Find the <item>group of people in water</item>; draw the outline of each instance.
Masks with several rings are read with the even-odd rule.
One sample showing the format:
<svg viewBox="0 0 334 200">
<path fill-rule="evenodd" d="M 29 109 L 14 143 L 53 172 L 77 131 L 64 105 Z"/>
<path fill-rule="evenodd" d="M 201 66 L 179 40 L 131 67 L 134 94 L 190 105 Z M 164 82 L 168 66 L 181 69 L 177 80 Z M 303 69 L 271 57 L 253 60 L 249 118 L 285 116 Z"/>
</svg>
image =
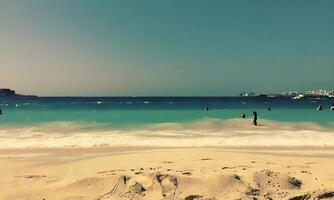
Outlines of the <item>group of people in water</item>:
<svg viewBox="0 0 334 200">
<path fill-rule="evenodd" d="M 323 108 L 321 104 L 319 104 L 316 109 L 319 111 L 323 110 Z M 330 108 L 330 110 L 332 110 L 333 112 L 334 108 L 334 104 L 333 102 Z"/>
<path fill-rule="evenodd" d="M 257 112 L 255 111 L 253 111 L 253 120 L 251 125 L 257 126 Z M 246 116 L 243 112 L 243 114 L 241 114 L 241 118 L 244 119 L 246 118 Z M 209 107 L 207 106 L 205 106 L 204 110 L 207 111 L 209 111 Z M 269 111 L 271 111 L 271 108 L 269 107 L 266 109 Z"/>
<path fill-rule="evenodd" d="M 251 125 L 257 126 L 257 112 L 255 111 L 253 111 L 253 120 Z M 244 119 L 246 118 L 246 116 L 243 112 L 243 114 L 241 114 L 241 118 Z M 268 108 L 269 112 L 271 109 L 269 110 Z"/>
<path fill-rule="evenodd" d="M 257 113 L 255 110 L 253 113 L 253 121 L 251 125 L 257 126 Z M 321 104 L 319 104 L 316 109 L 320 111 L 324 109 L 323 108 Z M 330 108 L 330 110 L 334 111 L 334 104 L 333 102 Z M 241 118 L 244 119 L 246 118 L 246 116 L 243 112 L 243 114 L 241 114 Z M 206 111 L 209 111 L 209 107 L 207 106 L 206 105 L 204 110 Z M 269 107 L 266 109 L 269 111 L 271 111 L 271 108 Z M 0 115 L 2 115 L 2 111 L 0 108 Z"/>
<path fill-rule="evenodd" d="M 253 113 L 253 120 L 251 125 L 257 126 L 257 113 L 255 110 Z M 316 109 L 320 111 L 324 109 L 323 108 L 321 104 L 320 103 Z M 334 104 L 333 102 L 330 108 L 330 110 L 334 111 Z M 242 113 L 241 116 L 242 119 L 245 119 L 246 117 L 245 113 Z M 209 111 L 209 107 L 207 106 L 206 105 L 204 110 L 206 111 Z M 271 108 L 269 107 L 266 109 L 269 111 L 271 111 Z"/>
<path fill-rule="evenodd" d="M 251 125 L 257 126 L 257 113 L 255 110 L 253 113 L 253 121 Z M 241 114 L 241 118 L 244 119 L 246 118 L 246 116 L 243 112 L 243 114 Z M 271 109 L 269 110 L 268 108 L 269 112 Z"/>
</svg>

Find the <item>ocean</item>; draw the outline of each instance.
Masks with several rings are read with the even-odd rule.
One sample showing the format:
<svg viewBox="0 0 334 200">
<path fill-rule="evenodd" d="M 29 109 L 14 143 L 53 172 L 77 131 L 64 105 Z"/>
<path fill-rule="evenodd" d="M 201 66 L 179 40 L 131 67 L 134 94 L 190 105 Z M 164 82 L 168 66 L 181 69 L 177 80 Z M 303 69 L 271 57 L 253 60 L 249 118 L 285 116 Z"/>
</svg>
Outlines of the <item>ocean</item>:
<svg viewBox="0 0 334 200">
<path fill-rule="evenodd" d="M 294 100 L 290 98 L 252 97 L 40 97 L 38 98 L 0 98 L 0 108 L 3 114 L 0 119 L 0 124 L 11 124 L 20 125 L 35 124 L 59 121 L 84 122 L 104 123 L 114 127 L 124 127 L 144 124 L 189 122 L 206 118 L 223 119 L 239 118 L 242 113 L 246 113 L 246 117 L 252 117 L 252 112 L 257 111 L 259 116 L 259 120 L 264 119 L 288 122 L 313 122 L 321 124 L 326 124 L 334 122 L 334 111 L 330 111 L 330 107 L 334 100 L 333 98 L 307 98 L 299 100 Z M 322 104 L 324 111 L 319 111 L 315 110 L 318 104 Z M 209 109 L 207 113 L 204 110 L 207 105 Z M 266 110 L 270 107 L 271 111 Z"/>
<path fill-rule="evenodd" d="M 334 111 L 329 110 L 334 100 L 333 98 L 307 98 L 296 100 L 285 97 L 37 97 L 29 98 L 0 98 L 0 108 L 3 113 L 0 117 L 0 147 L 29 147 L 33 146 L 46 147 L 83 146 L 116 145 L 151 145 L 164 143 L 168 146 L 201 146 L 244 145 L 313 145 L 334 145 Z M 259 126 L 256 130 L 251 126 L 253 110 L 257 112 Z M 324 107 L 322 111 L 315 110 L 319 103 Z M 242 113 L 246 114 L 246 120 L 239 119 Z M 259 136 L 262 142 L 258 140 L 252 140 Z M 297 135 L 291 131 L 300 131 Z M 209 110 L 205 111 L 206 106 Z"/>
</svg>

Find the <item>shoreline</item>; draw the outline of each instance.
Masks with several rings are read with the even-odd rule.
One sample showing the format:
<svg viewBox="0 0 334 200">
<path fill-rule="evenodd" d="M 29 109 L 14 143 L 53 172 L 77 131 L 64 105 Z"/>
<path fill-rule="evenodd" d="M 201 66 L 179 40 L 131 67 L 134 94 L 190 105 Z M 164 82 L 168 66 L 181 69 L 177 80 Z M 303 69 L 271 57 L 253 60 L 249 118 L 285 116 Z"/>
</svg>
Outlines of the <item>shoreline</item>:
<svg viewBox="0 0 334 200">
<path fill-rule="evenodd" d="M 265 150 L 276 151 L 276 152 L 292 150 L 299 151 L 304 151 L 325 150 L 334 151 L 334 146 L 202 146 L 198 147 L 194 146 L 193 147 L 183 146 L 185 147 L 179 146 L 175 147 L 157 146 L 96 146 L 94 147 L 67 147 L 33 148 L 0 148 L 0 154 L 8 152 L 18 153 L 23 152 L 49 152 L 55 151 L 64 152 L 68 151 L 73 152 L 79 151 L 90 152 L 96 152 L 96 153 L 100 152 L 109 151 L 114 152 L 142 150 L 146 150 L 175 149 L 175 150 L 180 149 L 205 149 L 209 150 L 232 151 L 236 151 L 238 150 L 248 152 Z"/>
<path fill-rule="evenodd" d="M 203 147 L 173 147 L 131 146 L 119 146 L 107 147 L 76 147 L 54 148 L 16 148 L 0 149 L 0 158 L 13 158 L 15 161 L 15 158 L 36 158 L 41 157 L 42 159 L 50 157 L 52 160 L 52 156 L 73 155 L 73 157 L 80 156 L 93 156 L 95 157 L 122 154 L 129 154 L 138 152 L 181 151 L 186 151 L 190 150 L 199 151 L 222 152 L 230 153 L 245 154 L 263 155 L 274 156 L 297 157 L 334 158 L 334 147 L 276 147 L 278 146 L 270 147 L 265 146 L 261 147 L 257 146 L 223 147 L 215 147 L 211 146 Z M 326 151 L 331 152 L 326 154 Z"/>
<path fill-rule="evenodd" d="M 223 120 L 211 119 L 205 119 L 203 120 L 187 123 L 163 123 L 145 126 L 137 129 L 121 130 L 93 124 L 64 122 L 58 123 L 44 124 L 37 126 L 13 128 L 9 128 L 0 126 L 0 149 L 22 148 L 20 149 L 39 148 L 84 148 L 107 147 L 167 147 L 171 148 L 194 147 L 202 148 L 209 147 L 241 149 L 266 149 L 270 148 L 277 149 L 294 150 L 315 148 L 313 149 L 333 150 L 334 146 L 334 127 L 324 127 L 311 123 L 286 123 L 273 121 L 263 120 L 259 126 L 250 126 L 248 121 L 240 119 Z"/>
</svg>

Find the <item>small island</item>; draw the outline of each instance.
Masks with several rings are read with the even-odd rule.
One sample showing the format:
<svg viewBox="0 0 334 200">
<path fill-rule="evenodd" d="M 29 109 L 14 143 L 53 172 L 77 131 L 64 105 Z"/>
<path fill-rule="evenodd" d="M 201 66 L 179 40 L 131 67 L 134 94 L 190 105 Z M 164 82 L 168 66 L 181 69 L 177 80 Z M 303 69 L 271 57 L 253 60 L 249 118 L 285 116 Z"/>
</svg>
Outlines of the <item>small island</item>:
<svg viewBox="0 0 334 200">
<path fill-rule="evenodd" d="M 35 95 L 29 95 L 17 94 L 16 91 L 8 88 L 0 88 L 0 97 L 38 97 Z"/>
</svg>

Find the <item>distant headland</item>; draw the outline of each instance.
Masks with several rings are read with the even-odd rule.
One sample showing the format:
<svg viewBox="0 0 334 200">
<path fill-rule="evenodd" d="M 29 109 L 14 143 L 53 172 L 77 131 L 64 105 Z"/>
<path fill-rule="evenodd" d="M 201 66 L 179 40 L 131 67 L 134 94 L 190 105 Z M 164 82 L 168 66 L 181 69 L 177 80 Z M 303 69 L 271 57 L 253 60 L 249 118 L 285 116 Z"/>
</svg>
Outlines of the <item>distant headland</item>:
<svg viewBox="0 0 334 200">
<path fill-rule="evenodd" d="M 29 95 L 17 94 L 16 91 L 8 88 L 0 88 L 0 97 L 38 97 L 35 95 Z"/>
</svg>

